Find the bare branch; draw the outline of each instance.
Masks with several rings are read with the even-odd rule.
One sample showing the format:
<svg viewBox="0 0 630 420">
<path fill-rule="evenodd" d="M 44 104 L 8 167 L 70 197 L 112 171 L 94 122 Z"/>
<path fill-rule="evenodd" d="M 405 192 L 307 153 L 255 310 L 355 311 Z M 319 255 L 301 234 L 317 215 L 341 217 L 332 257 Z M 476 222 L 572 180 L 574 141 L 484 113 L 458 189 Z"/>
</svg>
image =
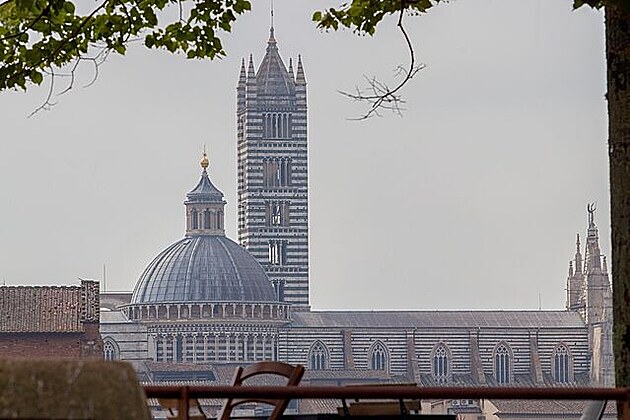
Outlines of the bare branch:
<svg viewBox="0 0 630 420">
<path fill-rule="evenodd" d="M 405 2 L 402 0 L 401 8 L 397 25 L 403 36 L 410 54 L 409 67 L 397 66 L 394 71 L 395 77 L 405 76 L 392 90 L 386 83 L 380 81 L 375 77 L 369 78 L 365 76 L 367 87 L 363 90 L 356 86 L 356 93 L 352 93 L 344 91 L 339 91 L 339 93 L 355 101 L 367 102 L 370 106 L 369 110 L 364 114 L 356 118 L 349 118 L 352 120 L 364 120 L 374 116 L 381 116 L 378 110 L 388 110 L 402 116 L 403 106 L 405 102 L 398 93 L 419 71 L 425 67 L 424 64 L 417 65 L 415 59 L 415 54 L 413 45 L 409 36 L 403 24 L 403 19 L 405 11 Z"/>
<path fill-rule="evenodd" d="M 50 67 L 51 79 L 49 90 L 47 96 L 45 100 L 42 104 L 29 114 L 27 118 L 31 117 L 37 113 L 42 110 L 49 110 L 57 104 L 50 101 L 53 95 L 54 89 L 54 84 L 55 76 L 54 69 Z"/>
<path fill-rule="evenodd" d="M 70 81 L 67 87 L 57 95 L 60 96 L 66 93 L 72 89 L 74 84 L 75 78 L 75 72 L 81 60 L 79 57 L 75 62 L 70 71 Z M 54 79 L 54 74 L 50 77 Z"/>
</svg>

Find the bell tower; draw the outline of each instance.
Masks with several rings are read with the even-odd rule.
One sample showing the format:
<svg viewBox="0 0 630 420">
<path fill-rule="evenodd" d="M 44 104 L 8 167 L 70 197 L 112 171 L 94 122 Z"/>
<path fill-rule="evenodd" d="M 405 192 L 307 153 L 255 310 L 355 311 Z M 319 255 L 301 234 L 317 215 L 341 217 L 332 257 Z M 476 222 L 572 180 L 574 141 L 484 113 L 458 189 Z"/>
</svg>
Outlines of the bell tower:
<svg viewBox="0 0 630 420">
<path fill-rule="evenodd" d="M 291 58 L 287 69 L 279 53 L 272 22 L 265 55 L 256 71 L 251 54 L 247 65 L 242 61 L 237 89 L 238 222 L 238 240 L 262 265 L 275 288 L 278 299 L 292 304 L 293 310 L 309 309 L 309 261 L 307 107 L 306 81 L 301 57 L 298 56 L 295 75 Z"/>
</svg>

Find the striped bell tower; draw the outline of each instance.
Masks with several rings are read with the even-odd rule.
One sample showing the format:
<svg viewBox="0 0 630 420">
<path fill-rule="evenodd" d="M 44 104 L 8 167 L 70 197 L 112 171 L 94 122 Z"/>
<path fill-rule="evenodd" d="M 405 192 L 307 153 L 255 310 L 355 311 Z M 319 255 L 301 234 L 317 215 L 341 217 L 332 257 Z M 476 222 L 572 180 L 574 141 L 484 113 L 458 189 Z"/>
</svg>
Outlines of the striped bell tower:
<svg viewBox="0 0 630 420">
<path fill-rule="evenodd" d="M 243 59 L 237 89 L 237 150 L 238 172 L 238 240 L 264 267 L 279 299 L 292 304 L 293 310 L 307 310 L 309 306 L 309 250 L 308 227 L 308 168 L 306 80 L 302 63 L 299 55 L 295 75 L 291 58 L 287 69 L 279 54 L 272 23 L 265 56 L 256 71 L 251 54 L 247 67 Z"/>
</svg>

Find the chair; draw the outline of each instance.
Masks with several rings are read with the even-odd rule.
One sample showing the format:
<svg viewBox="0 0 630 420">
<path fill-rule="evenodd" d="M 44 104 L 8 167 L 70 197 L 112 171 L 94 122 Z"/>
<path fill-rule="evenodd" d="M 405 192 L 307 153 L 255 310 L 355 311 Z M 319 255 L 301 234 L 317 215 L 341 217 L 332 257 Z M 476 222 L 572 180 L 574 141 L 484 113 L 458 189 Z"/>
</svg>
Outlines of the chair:
<svg viewBox="0 0 630 420">
<path fill-rule="evenodd" d="M 299 383 L 304 373 L 304 367 L 301 365 L 294 366 L 283 362 L 271 361 L 264 361 L 245 367 L 238 367 L 234 373 L 233 382 L 233 386 L 242 386 L 244 382 L 253 377 L 260 375 L 276 375 L 284 377 L 288 379 L 287 386 L 297 386 Z M 282 415 L 290 400 L 286 399 L 245 398 L 244 398 L 230 398 L 225 403 L 217 419 L 225 420 L 229 419 L 233 408 L 242 404 L 258 402 L 273 405 L 274 409 L 269 417 L 270 420 L 278 419 Z"/>
<path fill-rule="evenodd" d="M 174 410 L 179 410 L 180 403 L 180 399 L 159 398 L 158 401 L 161 407 L 168 409 L 170 416 L 166 418 L 169 420 L 173 420 L 185 417 L 179 415 L 179 412 L 176 414 Z M 198 399 L 192 397 L 189 401 L 189 406 L 191 410 L 195 408 L 199 413 L 190 414 L 190 410 L 187 418 L 190 420 L 206 420 L 207 418 L 200 404 Z"/>
<path fill-rule="evenodd" d="M 0 364 L 0 418 L 35 419 L 91 419 L 98 420 L 131 418 L 136 419 L 151 419 L 146 396 L 137 379 L 135 371 L 130 364 L 122 362 L 91 360 L 61 360 L 1 359 Z"/>
</svg>

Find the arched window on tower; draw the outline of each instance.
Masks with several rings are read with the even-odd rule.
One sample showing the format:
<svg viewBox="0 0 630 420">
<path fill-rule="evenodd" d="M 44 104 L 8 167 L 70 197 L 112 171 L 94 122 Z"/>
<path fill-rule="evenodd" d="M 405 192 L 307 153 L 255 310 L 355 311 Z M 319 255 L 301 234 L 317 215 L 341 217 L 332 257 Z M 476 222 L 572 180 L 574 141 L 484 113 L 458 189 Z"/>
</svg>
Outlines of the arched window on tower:
<svg viewBox="0 0 630 420">
<path fill-rule="evenodd" d="M 510 383 L 511 371 L 511 352 L 509 348 L 506 343 L 501 343 L 495 348 L 494 355 L 494 367 L 495 379 L 498 384 L 506 384 Z"/>
<path fill-rule="evenodd" d="M 328 368 L 328 350 L 324 343 L 317 341 L 311 347 L 309 353 L 309 368 L 312 370 L 324 370 Z"/>
<path fill-rule="evenodd" d="M 277 116 L 278 115 L 274 114 L 272 116 L 272 133 L 271 137 L 273 138 L 277 138 L 278 136 L 278 125 Z"/>
<path fill-rule="evenodd" d="M 266 113 L 262 115 L 262 125 L 263 137 L 268 137 L 268 131 L 269 133 L 268 126 L 268 113 L 267 115 Z"/>
<path fill-rule="evenodd" d="M 119 348 L 117 344 L 114 340 L 108 337 L 103 340 L 103 352 L 105 360 L 118 360 L 120 356 Z"/>
<path fill-rule="evenodd" d="M 290 186 L 291 160 L 289 159 L 283 159 L 280 161 L 279 170 L 279 182 L 281 186 Z"/>
<path fill-rule="evenodd" d="M 286 241 L 282 240 L 270 240 L 269 243 L 269 263 L 272 265 L 283 265 L 286 260 Z"/>
<path fill-rule="evenodd" d="M 287 126 L 288 128 L 287 137 L 291 138 L 292 136 L 292 123 L 293 119 L 292 118 L 292 114 L 289 113 L 288 116 Z"/>
<path fill-rule="evenodd" d="M 443 344 L 439 343 L 434 349 L 432 353 L 432 372 L 435 380 L 439 383 L 447 383 L 449 379 L 450 373 L 450 353 L 447 347 Z"/>
<path fill-rule="evenodd" d="M 277 226 L 278 226 L 282 225 L 282 207 L 280 203 L 276 202 L 272 204 L 271 224 Z"/>
<path fill-rule="evenodd" d="M 552 365 L 554 380 L 559 383 L 567 383 L 571 382 L 572 360 L 571 355 L 565 344 L 560 344 L 555 348 L 552 360 L 553 361 Z"/>
<path fill-rule="evenodd" d="M 370 350 L 369 357 L 369 365 L 371 370 L 378 370 L 387 371 L 389 363 L 388 364 L 389 359 L 388 352 L 386 346 L 380 341 L 376 341 L 372 346 Z"/>
</svg>

